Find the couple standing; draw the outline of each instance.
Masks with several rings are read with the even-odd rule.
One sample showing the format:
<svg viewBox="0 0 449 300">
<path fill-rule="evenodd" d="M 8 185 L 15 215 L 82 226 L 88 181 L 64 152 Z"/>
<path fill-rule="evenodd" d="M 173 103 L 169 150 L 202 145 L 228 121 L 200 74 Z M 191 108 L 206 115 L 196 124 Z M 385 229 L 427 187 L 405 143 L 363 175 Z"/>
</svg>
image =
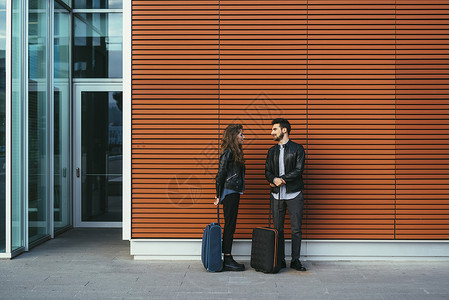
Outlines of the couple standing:
<svg viewBox="0 0 449 300">
<path fill-rule="evenodd" d="M 271 134 L 278 144 L 268 150 L 265 167 L 265 176 L 271 187 L 271 206 L 273 210 L 275 228 L 279 231 L 280 245 L 279 253 L 282 257 L 282 268 L 286 267 L 285 257 L 284 226 L 286 212 L 287 208 L 290 214 L 292 233 L 292 253 L 291 268 L 301 271 L 307 271 L 299 261 L 302 235 L 301 229 L 304 200 L 302 192 L 304 186 L 302 176 L 305 159 L 305 152 L 303 146 L 290 140 L 289 135 L 291 128 L 289 121 L 285 119 L 279 118 L 272 121 L 272 129 Z M 216 188 L 217 194 L 214 204 L 222 203 L 223 207 L 225 223 L 223 235 L 224 270 L 233 271 L 243 271 L 245 266 L 236 262 L 231 255 L 233 236 L 235 231 L 240 197 L 245 189 L 245 169 L 242 145 L 244 140 L 243 127 L 239 124 L 232 124 L 225 129 L 222 140 L 218 172 L 216 176 Z"/>
</svg>

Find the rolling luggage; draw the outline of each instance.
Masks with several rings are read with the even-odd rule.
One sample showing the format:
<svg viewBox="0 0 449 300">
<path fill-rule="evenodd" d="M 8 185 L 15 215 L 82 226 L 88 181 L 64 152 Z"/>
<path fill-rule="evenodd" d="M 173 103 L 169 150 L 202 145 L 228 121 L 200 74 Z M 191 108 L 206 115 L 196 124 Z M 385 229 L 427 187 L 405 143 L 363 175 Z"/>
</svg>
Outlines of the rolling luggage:
<svg viewBox="0 0 449 300">
<path fill-rule="evenodd" d="M 279 252 L 280 247 L 279 243 L 280 241 L 278 232 L 275 228 L 271 228 L 271 199 L 270 202 L 269 227 L 260 227 L 253 229 L 252 235 L 251 258 L 250 263 L 251 267 L 260 272 L 269 273 L 278 273 L 281 268 L 281 256 Z"/>
<path fill-rule="evenodd" d="M 206 226 L 203 233 L 202 242 L 202 246 L 201 257 L 203 265 L 207 271 L 212 272 L 218 272 L 222 271 L 223 266 L 222 257 L 222 229 L 220 225 L 219 214 L 219 207 L 217 204 L 217 223 L 212 223 Z"/>
</svg>

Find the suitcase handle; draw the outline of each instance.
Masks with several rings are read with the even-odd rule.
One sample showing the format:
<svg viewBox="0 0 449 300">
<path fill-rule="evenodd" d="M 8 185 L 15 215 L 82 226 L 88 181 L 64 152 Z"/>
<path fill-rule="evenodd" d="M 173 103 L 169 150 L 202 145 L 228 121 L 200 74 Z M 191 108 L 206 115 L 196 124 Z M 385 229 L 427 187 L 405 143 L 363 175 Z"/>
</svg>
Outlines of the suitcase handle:
<svg viewBox="0 0 449 300">
<path fill-rule="evenodd" d="M 217 206 L 217 224 L 220 225 L 219 209 L 219 203 Z"/>
<path fill-rule="evenodd" d="M 270 194 L 270 199 L 269 203 L 270 201 L 269 206 L 270 204 L 269 211 L 269 226 L 267 227 L 271 228 L 271 224 L 272 210 L 271 200 L 271 196 Z M 274 224 L 274 215 L 273 217 L 273 226 Z M 271 195 L 271 192 L 270 193 Z"/>
<path fill-rule="evenodd" d="M 271 199 L 271 195 L 270 196 L 270 205 L 269 220 L 269 228 L 271 228 L 271 216 L 272 212 Z M 280 200 L 280 190 L 279 188 L 278 197 L 279 202 Z M 273 218 L 273 228 L 275 228 L 274 219 L 274 215 Z M 278 206 L 279 210 L 280 212 L 280 206 Z M 274 198 L 273 196 L 273 200 L 276 201 Z M 270 193 L 271 194 L 271 191 Z"/>
</svg>

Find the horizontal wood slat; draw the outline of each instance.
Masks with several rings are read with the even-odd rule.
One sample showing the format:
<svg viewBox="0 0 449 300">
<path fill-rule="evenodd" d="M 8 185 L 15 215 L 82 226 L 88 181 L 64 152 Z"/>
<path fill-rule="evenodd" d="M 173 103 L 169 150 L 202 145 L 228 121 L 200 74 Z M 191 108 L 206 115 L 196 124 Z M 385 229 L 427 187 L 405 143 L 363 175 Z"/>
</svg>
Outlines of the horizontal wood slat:
<svg viewBox="0 0 449 300">
<path fill-rule="evenodd" d="M 241 199 L 236 238 L 249 238 L 253 227 L 267 225 L 269 191 L 264 176 L 265 151 L 274 143 L 270 135 L 271 120 L 281 115 L 292 122 L 292 139 L 303 144 L 307 152 L 304 193 L 306 201 L 302 237 L 312 239 L 449 239 L 449 80 L 449 2 L 441 0 L 278 0 L 219 0 L 170 0 L 166 1 L 132 0 L 132 238 L 200 238 L 205 224 L 214 221 L 215 209 L 212 203 L 215 192 L 214 179 L 218 163 L 220 135 L 229 123 L 243 123 L 245 132 L 246 190 Z"/>
</svg>

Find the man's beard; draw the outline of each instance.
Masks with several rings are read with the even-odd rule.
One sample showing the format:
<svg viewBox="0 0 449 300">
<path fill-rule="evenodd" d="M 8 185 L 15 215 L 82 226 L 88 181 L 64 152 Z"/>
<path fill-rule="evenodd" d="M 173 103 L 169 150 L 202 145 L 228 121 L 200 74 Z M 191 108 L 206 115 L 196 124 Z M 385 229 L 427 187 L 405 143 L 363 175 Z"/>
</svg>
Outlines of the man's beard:
<svg viewBox="0 0 449 300">
<path fill-rule="evenodd" d="M 284 133 L 282 132 L 281 131 L 280 135 L 274 137 L 274 141 L 277 141 L 278 142 L 284 138 Z"/>
</svg>

